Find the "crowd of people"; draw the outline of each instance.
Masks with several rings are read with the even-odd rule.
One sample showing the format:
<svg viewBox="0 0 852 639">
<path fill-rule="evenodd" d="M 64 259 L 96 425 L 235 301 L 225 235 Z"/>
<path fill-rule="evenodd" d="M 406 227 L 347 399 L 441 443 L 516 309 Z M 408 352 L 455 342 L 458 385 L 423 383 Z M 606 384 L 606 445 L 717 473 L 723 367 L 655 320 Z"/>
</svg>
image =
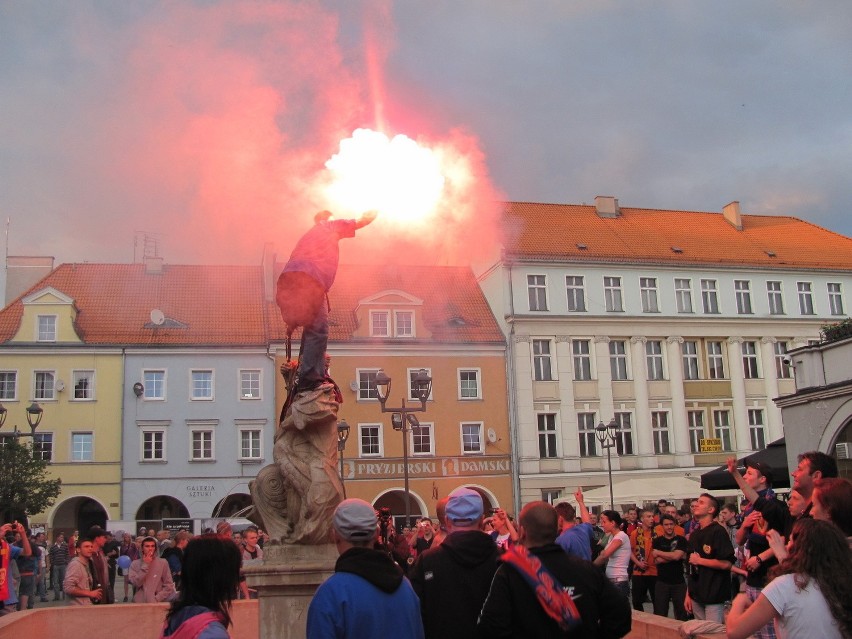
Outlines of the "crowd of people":
<svg viewBox="0 0 852 639">
<path fill-rule="evenodd" d="M 63 601 L 69 605 L 93 605 L 114 603 L 118 601 L 141 603 L 176 601 L 183 586 L 183 571 L 186 550 L 193 537 L 187 530 L 170 531 L 141 528 L 136 536 L 126 532 L 113 533 L 94 525 L 82 535 L 76 530 L 66 539 L 65 533 L 59 531 L 51 544 L 43 532 L 33 535 L 17 522 L 0 527 L 0 599 L 3 603 L 0 615 L 34 608 L 37 601 L 44 603 L 51 601 Z M 222 522 L 215 534 L 211 529 L 204 532 L 233 542 L 239 553 L 241 566 L 263 558 L 262 546 L 269 537 L 255 526 L 249 526 L 239 532 L 233 532 L 227 522 Z M 245 586 L 245 579 L 240 577 L 237 596 L 249 598 L 254 594 Z M 123 593 L 116 594 L 117 576 L 123 576 Z"/>
<path fill-rule="evenodd" d="M 679 507 L 661 498 L 654 507 L 590 512 L 579 489 L 574 493 L 575 503 L 526 503 L 516 521 L 500 507 L 486 512 L 480 493 L 462 486 L 437 503 L 435 520 L 425 517 L 397 532 L 390 513 L 359 499 L 345 499 L 334 512 L 331 530 L 339 555 L 333 576 L 321 585 L 311 602 L 307 619 L 308 638 L 394 636 L 403 638 L 536 637 L 622 637 L 631 631 L 631 609 L 643 611 L 649 602 L 655 614 L 704 623 L 702 630 L 724 632 L 731 638 L 852 637 L 852 483 L 837 476 L 837 462 L 820 451 L 801 454 L 787 501 L 776 499 L 771 468 L 750 461 L 742 474 L 732 458 L 727 468 L 742 493 L 740 500 L 723 503 L 707 492 Z M 51 546 L 16 523 L 0 527 L 0 590 L 5 612 L 30 607 L 33 597 L 45 598 L 49 589 L 72 605 L 112 604 L 116 570 L 125 574 L 124 602 L 172 602 L 161 635 L 168 638 L 189 631 L 206 639 L 227 638 L 232 599 L 252 596 L 241 570 L 249 562 L 263 560 L 264 533 L 253 526 L 236 533 L 224 522 L 195 539 L 187 532 L 141 530 L 136 539 L 125 533 L 118 540 L 97 526 L 66 541 L 60 532 Z"/>
</svg>

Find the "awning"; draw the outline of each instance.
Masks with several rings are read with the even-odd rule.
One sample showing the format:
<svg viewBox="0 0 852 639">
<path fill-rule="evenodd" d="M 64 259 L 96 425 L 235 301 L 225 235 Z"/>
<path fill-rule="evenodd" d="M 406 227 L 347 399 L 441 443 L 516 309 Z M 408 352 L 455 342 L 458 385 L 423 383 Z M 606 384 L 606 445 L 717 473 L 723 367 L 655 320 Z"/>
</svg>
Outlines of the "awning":
<svg viewBox="0 0 852 639">
<path fill-rule="evenodd" d="M 738 467 L 744 467 L 746 460 L 758 461 L 769 466 L 773 477 L 773 488 L 789 488 L 791 477 L 787 462 L 785 438 L 782 438 L 769 444 L 765 449 L 751 454 L 738 460 Z M 735 489 L 739 488 L 724 465 L 701 475 L 701 488 L 713 490 Z"/>
<path fill-rule="evenodd" d="M 656 501 L 662 498 L 669 500 L 696 498 L 701 491 L 697 477 L 687 477 L 682 474 L 678 475 L 667 474 L 651 475 L 646 475 L 639 477 L 625 477 L 613 480 L 613 492 L 615 504 L 641 504 L 646 501 Z M 584 492 L 584 499 L 587 504 L 605 504 L 608 508 L 610 499 L 609 484 Z M 634 475 L 642 471 L 635 471 Z"/>
</svg>

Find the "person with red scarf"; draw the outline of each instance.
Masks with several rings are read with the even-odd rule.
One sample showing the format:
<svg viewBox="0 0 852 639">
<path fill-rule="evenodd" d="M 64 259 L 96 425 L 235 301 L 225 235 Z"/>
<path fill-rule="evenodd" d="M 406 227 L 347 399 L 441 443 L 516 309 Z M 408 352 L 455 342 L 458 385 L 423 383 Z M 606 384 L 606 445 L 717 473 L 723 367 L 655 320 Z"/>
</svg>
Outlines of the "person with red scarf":
<svg viewBox="0 0 852 639">
<path fill-rule="evenodd" d="M 11 591 L 11 586 L 9 565 L 10 561 L 20 556 L 28 557 L 32 555 L 28 532 L 22 524 L 15 522 L 0 526 L 0 601 L 2 605 L 0 609 L 0 616 L 13 611 L 6 608 L 6 602 L 15 594 L 15 603 L 17 603 L 17 594 Z M 13 545 L 6 540 L 7 533 L 18 533 L 21 538 L 21 546 Z"/>
</svg>

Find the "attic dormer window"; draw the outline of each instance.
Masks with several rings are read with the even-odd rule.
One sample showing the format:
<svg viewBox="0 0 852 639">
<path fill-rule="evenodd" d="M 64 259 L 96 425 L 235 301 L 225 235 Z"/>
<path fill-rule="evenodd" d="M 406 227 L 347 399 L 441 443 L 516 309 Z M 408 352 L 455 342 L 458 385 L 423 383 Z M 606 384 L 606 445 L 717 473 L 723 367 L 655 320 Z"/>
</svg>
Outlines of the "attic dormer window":
<svg viewBox="0 0 852 639">
<path fill-rule="evenodd" d="M 55 342 L 57 337 L 56 329 L 57 319 L 56 315 L 39 315 L 37 322 L 37 341 L 42 342 Z"/>
<path fill-rule="evenodd" d="M 374 310 L 370 312 L 370 337 L 377 337 L 411 338 L 415 336 L 415 329 L 414 312 L 409 310 Z"/>
<path fill-rule="evenodd" d="M 578 250 L 587 250 L 588 248 L 588 246 L 586 244 L 582 243 L 577 243 L 576 246 Z"/>
<path fill-rule="evenodd" d="M 681 254 L 683 253 L 683 249 L 680 247 L 676 246 L 672 246 L 671 249 L 672 252 L 677 254 Z"/>
<path fill-rule="evenodd" d="M 767 256 L 772 258 L 776 257 L 776 253 L 774 251 L 770 250 L 766 250 L 765 252 L 767 255 Z"/>
</svg>

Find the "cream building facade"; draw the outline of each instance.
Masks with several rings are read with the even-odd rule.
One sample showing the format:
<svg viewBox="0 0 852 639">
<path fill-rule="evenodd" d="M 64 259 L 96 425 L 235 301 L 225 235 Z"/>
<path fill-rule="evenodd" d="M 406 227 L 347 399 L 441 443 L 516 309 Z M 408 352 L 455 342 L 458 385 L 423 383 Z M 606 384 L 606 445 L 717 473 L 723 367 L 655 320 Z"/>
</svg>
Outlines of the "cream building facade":
<svg viewBox="0 0 852 639">
<path fill-rule="evenodd" d="M 480 276 L 482 286 L 506 332 L 509 347 L 510 413 L 513 426 L 517 491 L 521 503 L 543 498 L 553 501 L 571 496 L 576 487 L 583 487 L 591 503 L 609 507 L 608 463 L 595 426 L 615 421 L 619 426 L 614 447 L 610 449 L 616 507 L 664 498 L 676 501 L 698 495 L 700 474 L 732 454 L 740 457 L 783 436 L 782 415 L 772 400 L 795 389 L 786 352 L 818 340 L 822 323 L 844 317 L 849 305 L 845 295 L 852 283 L 852 241 L 792 218 L 771 218 L 741 215 L 735 202 L 721 214 L 620 208 L 615 198 L 598 198 L 595 206 L 508 204 L 506 226 L 515 232 L 499 260 Z"/>
</svg>

